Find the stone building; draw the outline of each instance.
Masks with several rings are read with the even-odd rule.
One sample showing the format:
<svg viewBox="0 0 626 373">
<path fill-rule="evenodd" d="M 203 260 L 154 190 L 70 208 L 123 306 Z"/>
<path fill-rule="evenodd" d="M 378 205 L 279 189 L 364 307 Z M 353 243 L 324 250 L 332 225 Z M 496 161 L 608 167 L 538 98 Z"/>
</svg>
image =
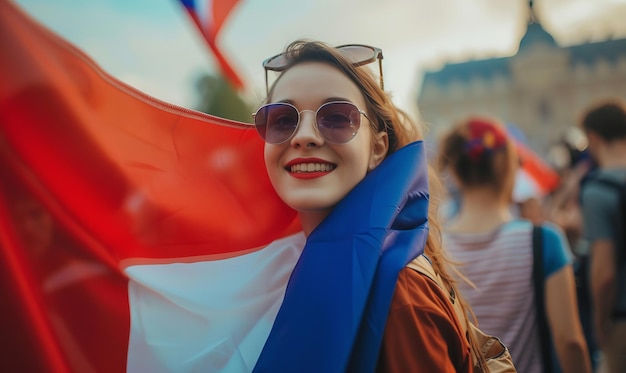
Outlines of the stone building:
<svg viewBox="0 0 626 373">
<path fill-rule="evenodd" d="M 519 45 L 518 52 L 514 56 L 447 64 L 439 71 L 432 71 L 425 74 L 418 100 L 418 105 L 423 120 L 431 125 L 430 137 L 436 137 L 453 123 L 471 114 L 495 116 L 506 122 L 516 124 L 526 135 L 531 147 L 545 155 L 549 147 L 564 135 L 567 129 L 578 124 L 579 119 L 585 109 L 599 100 L 609 97 L 620 97 L 626 100 L 626 39 L 609 40 L 564 47 L 559 46 L 551 35 L 545 31 L 539 23 L 531 22 Z"/>
</svg>

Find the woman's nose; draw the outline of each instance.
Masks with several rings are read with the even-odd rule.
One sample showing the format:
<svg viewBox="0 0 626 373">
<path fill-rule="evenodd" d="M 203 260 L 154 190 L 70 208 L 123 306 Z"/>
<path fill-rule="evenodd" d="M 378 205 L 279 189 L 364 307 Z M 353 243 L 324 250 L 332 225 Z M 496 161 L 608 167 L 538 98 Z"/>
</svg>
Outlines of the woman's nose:
<svg viewBox="0 0 626 373">
<path fill-rule="evenodd" d="M 311 147 L 312 146 L 323 146 L 324 140 L 317 129 L 315 122 L 315 112 L 307 110 L 305 110 L 300 113 L 300 121 L 296 129 L 296 131 L 291 141 L 292 146 L 298 147 L 303 146 Z"/>
</svg>

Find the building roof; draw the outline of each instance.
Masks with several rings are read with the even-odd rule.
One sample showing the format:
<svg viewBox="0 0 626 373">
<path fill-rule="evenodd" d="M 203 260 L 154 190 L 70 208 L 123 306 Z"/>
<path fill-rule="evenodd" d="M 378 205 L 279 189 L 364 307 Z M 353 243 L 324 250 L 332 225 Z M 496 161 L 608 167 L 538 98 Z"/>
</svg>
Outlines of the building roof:
<svg viewBox="0 0 626 373">
<path fill-rule="evenodd" d="M 583 44 L 566 48 L 569 50 L 571 58 L 569 62 L 573 65 L 582 63 L 585 64 L 590 65 L 599 59 L 607 60 L 608 62 L 615 63 L 621 57 L 626 56 L 626 39 L 617 39 L 615 40 L 610 40 L 602 42 Z"/>
<path fill-rule="evenodd" d="M 529 23 L 527 31 L 520 41 L 518 53 L 528 49 L 530 45 L 541 43 L 546 44 L 551 47 L 562 49 L 570 53 L 570 65 L 585 64 L 590 65 L 599 59 L 604 59 L 614 64 L 622 56 L 626 56 L 626 39 L 611 40 L 562 48 L 557 45 L 553 37 L 538 23 Z M 513 57 L 495 58 L 489 59 L 447 64 L 439 71 L 425 72 L 422 88 L 432 83 L 445 87 L 453 81 L 467 82 L 476 77 L 488 79 L 496 75 L 510 76 L 510 61 Z"/>
<path fill-rule="evenodd" d="M 526 49 L 531 45 L 539 43 L 543 43 L 553 47 L 558 47 L 553 37 L 538 23 L 530 23 L 525 34 L 522 38 L 519 45 L 518 53 Z"/>
<path fill-rule="evenodd" d="M 438 72 L 427 72 L 424 77 L 424 85 L 433 82 L 439 85 L 446 85 L 453 81 L 467 82 L 474 77 L 488 78 L 498 74 L 506 76 L 510 74 L 509 61 L 510 57 L 505 58 L 497 58 L 482 60 L 478 60 L 460 63 L 448 64 Z"/>
</svg>

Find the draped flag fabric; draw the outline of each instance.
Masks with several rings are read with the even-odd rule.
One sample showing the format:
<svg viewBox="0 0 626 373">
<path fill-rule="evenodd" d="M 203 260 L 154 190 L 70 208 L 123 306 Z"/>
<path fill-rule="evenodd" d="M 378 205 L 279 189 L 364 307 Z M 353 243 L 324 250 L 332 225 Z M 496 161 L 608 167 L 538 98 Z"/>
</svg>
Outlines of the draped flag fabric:
<svg viewBox="0 0 626 373">
<path fill-rule="evenodd" d="M 232 11 L 240 0 L 180 0 L 186 11 L 197 28 L 207 43 L 218 63 L 222 72 L 228 81 L 236 88 L 241 89 L 244 85 L 237 73 L 222 53 L 217 41 L 219 33 L 231 11 Z"/>
<path fill-rule="evenodd" d="M 423 144 L 418 142 L 397 151 L 366 177 L 306 239 L 302 233 L 296 213 L 279 200 L 268 180 L 263 162 L 263 144 L 252 126 L 184 109 L 152 98 L 111 77 L 80 51 L 28 17 L 10 1 L 0 0 L 0 193 L 0 327 L 2 332 L 0 371 L 101 372 L 367 372 L 373 372 L 398 271 L 423 250 L 427 232 L 428 192 Z"/>
<path fill-rule="evenodd" d="M 423 144 L 419 141 L 394 153 L 364 179 L 309 236 L 306 246 L 289 282 L 284 300 L 255 372 L 374 372 L 388 310 L 398 273 L 410 261 L 422 253 L 427 237 L 428 185 L 426 174 L 426 157 Z"/>
</svg>

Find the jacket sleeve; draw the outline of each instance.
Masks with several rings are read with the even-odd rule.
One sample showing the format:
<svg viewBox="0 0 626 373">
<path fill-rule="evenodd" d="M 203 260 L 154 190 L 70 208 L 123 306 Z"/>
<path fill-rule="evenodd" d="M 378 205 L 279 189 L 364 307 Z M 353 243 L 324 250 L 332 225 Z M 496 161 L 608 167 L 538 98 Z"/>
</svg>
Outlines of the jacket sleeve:
<svg viewBox="0 0 626 373">
<path fill-rule="evenodd" d="M 380 351 L 377 372 L 396 373 L 471 372 L 472 367 L 470 347 L 452 306 L 446 294 L 433 282 L 425 276 L 413 270 L 406 268 L 400 272 L 393 297 Z"/>
</svg>

